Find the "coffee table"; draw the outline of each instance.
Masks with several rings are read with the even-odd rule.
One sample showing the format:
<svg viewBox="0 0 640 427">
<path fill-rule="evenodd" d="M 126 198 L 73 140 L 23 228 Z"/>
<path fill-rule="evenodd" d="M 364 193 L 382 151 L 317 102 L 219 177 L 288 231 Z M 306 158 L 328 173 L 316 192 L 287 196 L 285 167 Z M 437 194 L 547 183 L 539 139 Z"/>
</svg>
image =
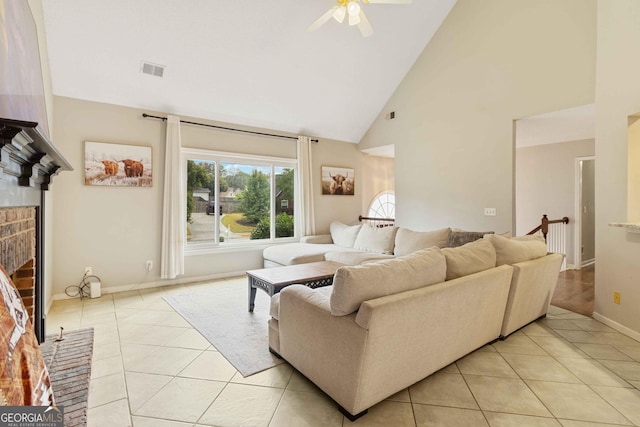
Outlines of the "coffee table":
<svg viewBox="0 0 640 427">
<path fill-rule="evenodd" d="M 315 288 L 332 285 L 333 281 L 333 277 L 337 269 L 345 264 L 330 261 L 317 262 L 254 270 L 247 271 L 248 281 L 249 312 L 253 312 L 256 292 L 256 289 L 260 289 L 266 292 L 270 297 L 278 293 L 284 288 L 293 284 L 301 284 L 311 288 Z"/>
</svg>

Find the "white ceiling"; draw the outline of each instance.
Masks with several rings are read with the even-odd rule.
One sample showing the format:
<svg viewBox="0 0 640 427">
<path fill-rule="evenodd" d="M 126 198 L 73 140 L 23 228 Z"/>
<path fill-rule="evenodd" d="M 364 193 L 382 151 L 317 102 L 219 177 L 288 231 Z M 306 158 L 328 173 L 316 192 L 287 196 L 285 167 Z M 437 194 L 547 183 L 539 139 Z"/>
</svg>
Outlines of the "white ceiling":
<svg viewBox="0 0 640 427">
<path fill-rule="evenodd" d="M 309 33 L 304 30 L 323 13 L 336 4 L 335 0 L 276 0 L 267 1 L 245 0 L 42 0 L 54 95 L 63 96 L 328 138 L 358 143 L 451 9 L 457 0 L 416 0 L 410 5 L 364 4 L 364 9 L 375 31 L 373 36 L 363 39 L 357 28 L 331 21 L 316 32 Z M 164 79 L 143 75 L 140 71 L 142 60 L 166 66 Z"/>
<path fill-rule="evenodd" d="M 516 147 L 519 148 L 547 144 L 582 140 L 595 138 L 595 104 L 589 104 L 553 112 L 529 117 L 516 121 Z"/>
</svg>

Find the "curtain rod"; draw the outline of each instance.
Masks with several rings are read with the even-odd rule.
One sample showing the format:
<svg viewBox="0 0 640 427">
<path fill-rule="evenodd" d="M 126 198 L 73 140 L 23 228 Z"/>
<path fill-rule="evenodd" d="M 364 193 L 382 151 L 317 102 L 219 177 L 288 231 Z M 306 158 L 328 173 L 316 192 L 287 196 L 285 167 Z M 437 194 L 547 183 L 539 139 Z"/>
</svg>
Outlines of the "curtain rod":
<svg viewBox="0 0 640 427">
<path fill-rule="evenodd" d="M 181 123 L 214 128 L 236 132 L 240 132 L 258 135 L 279 138 L 297 140 L 298 138 L 296 137 L 281 135 L 272 134 L 253 131 L 232 128 L 202 123 L 180 120 L 180 124 Z M 158 116 L 150 115 L 144 112 L 142 115 L 143 118 L 151 118 L 158 119 L 164 121 L 168 118 Z M 320 141 L 317 139 L 311 139 L 310 141 L 314 143 L 318 143 Z"/>
</svg>

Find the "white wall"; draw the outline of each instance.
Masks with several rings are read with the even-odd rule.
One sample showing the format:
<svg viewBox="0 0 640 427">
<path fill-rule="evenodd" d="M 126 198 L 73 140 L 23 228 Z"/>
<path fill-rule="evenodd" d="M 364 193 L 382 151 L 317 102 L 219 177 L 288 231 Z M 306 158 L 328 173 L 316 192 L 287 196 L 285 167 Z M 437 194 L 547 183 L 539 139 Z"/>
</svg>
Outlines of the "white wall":
<svg viewBox="0 0 640 427">
<path fill-rule="evenodd" d="M 640 58 L 636 53 L 636 47 L 640 41 L 640 3 L 635 0 L 599 0 L 598 5 L 597 39 L 598 45 L 596 96 L 596 254 L 597 259 L 594 316 L 611 320 L 637 333 L 635 337 L 640 337 L 640 317 L 637 309 L 640 305 L 640 290 L 638 286 L 640 279 L 640 234 L 629 233 L 621 228 L 608 227 L 609 222 L 627 222 L 627 134 L 628 116 L 640 112 Z M 613 291 L 621 292 L 621 305 L 613 304 Z"/>
<path fill-rule="evenodd" d="M 539 225 L 543 214 L 547 214 L 549 219 L 560 219 L 566 215 L 569 219 L 567 241 L 567 264 L 576 265 L 574 250 L 575 228 L 576 223 L 575 214 L 575 165 L 577 157 L 591 156 L 595 155 L 595 139 L 585 140 L 518 148 L 516 152 L 516 235 L 524 235 Z"/>
<path fill-rule="evenodd" d="M 395 144 L 395 180 L 398 224 L 412 229 L 433 229 L 445 226 L 502 232 L 512 229 L 514 180 L 513 120 L 546 112 L 592 103 L 594 98 L 596 25 L 596 0 L 459 0 L 360 143 L 362 149 Z M 498 217 L 483 216 L 485 206 L 497 208 Z M 384 120 L 384 113 L 396 111 L 396 120 Z"/>
<path fill-rule="evenodd" d="M 58 147 L 74 167 L 74 171 L 60 175 L 55 181 L 56 199 L 54 218 L 55 237 L 54 256 L 54 293 L 61 294 L 66 286 L 78 283 L 87 265 L 93 267 L 93 272 L 102 279 L 103 287 L 115 289 L 130 285 L 169 283 L 159 280 L 165 129 L 165 124 L 158 120 L 144 119 L 140 116 L 144 112 L 161 116 L 166 114 L 55 96 L 55 139 Z M 318 232 L 328 232 L 330 222 L 335 219 L 348 223 L 355 223 L 363 205 L 363 197 L 380 185 L 387 188 L 387 184 L 364 184 L 368 179 L 365 173 L 383 177 L 387 172 L 375 170 L 389 164 L 385 161 L 378 165 L 358 150 L 356 145 L 338 141 L 322 139 L 313 148 L 315 190 L 316 226 Z M 88 186 L 83 185 L 83 141 L 93 141 L 152 146 L 153 150 L 153 188 L 115 188 Z M 296 158 L 296 142 L 184 125 L 181 128 L 183 146 L 188 147 L 282 157 Z M 244 272 L 262 265 L 261 249 L 188 256 L 185 261 L 185 280 Z M 321 196 L 320 165 L 345 166 L 354 168 L 356 173 L 356 196 Z M 156 267 L 148 274 L 144 269 L 146 260 L 152 260 Z M 184 117 L 188 120 L 207 122 L 203 120 Z M 257 129 L 264 132 L 277 133 L 270 130 Z"/>
</svg>

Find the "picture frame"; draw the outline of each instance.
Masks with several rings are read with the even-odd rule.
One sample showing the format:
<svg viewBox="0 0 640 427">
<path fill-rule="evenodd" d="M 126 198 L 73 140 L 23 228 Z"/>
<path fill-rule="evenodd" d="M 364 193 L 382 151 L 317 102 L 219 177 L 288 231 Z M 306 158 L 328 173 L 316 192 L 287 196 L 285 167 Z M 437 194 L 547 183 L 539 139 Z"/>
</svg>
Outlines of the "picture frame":
<svg viewBox="0 0 640 427">
<path fill-rule="evenodd" d="M 322 195 L 344 195 L 353 196 L 355 193 L 355 172 L 352 168 L 332 166 L 322 166 L 321 171 Z"/>
<path fill-rule="evenodd" d="M 85 141 L 84 152 L 84 185 L 99 186 L 136 187 L 152 187 L 153 181 L 153 168 L 152 147 L 134 145 Z"/>
</svg>

